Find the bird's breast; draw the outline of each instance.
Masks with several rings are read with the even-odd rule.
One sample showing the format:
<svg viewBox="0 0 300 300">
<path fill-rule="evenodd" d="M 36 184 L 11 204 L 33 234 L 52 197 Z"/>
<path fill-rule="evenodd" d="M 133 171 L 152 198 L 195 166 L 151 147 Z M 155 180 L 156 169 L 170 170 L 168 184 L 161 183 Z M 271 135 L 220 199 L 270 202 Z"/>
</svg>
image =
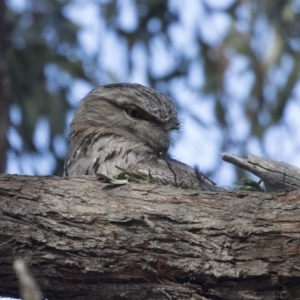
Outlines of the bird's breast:
<svg viewBox="0 0 300 300">
<path fill-rule="evenodd" d="M 85 137 L 82 141 L 80 145 L 69 159 L 67 163 L 67 175 L 71 176 L 74 175 L 87 175 L 102 174 L 111 177 L 116 175 L 125 170 L 131 169 L 142 160 L 151 155 L 151 150 L 147 148 L 144 144 L 137 143 L 123 136 L 121 136 L 117 133 L 107 132 L 96 132 Z"/>
</svg>

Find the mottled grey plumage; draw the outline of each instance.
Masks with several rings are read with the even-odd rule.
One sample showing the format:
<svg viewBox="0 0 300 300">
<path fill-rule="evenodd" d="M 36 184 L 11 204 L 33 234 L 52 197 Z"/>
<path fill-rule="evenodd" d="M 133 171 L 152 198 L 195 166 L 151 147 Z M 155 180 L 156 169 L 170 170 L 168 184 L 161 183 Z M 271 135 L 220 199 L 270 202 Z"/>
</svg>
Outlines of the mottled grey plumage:
<svg viewBox="0 0 300 300">
<path fill-rule="evenodd" d="M 144 174 L 167 184 L 190 186 L 200 186 L 204 188 L 210 188 L 214 185 L 203 174 L 184 164 L 171 158 L 167 153 L 171 140 L 170 134 L 172 130 L 179 130 L 179 124 L 174 104 L 166 97 L 153 89 L 137 84 L 111 84 L 96 89 L 86 96 L 78 108 L 71 126 L 70 141 L 65 167 L 64 176 L 102 174 L 110 177 L 118 175 L 123 170 Z"/>
</svg>

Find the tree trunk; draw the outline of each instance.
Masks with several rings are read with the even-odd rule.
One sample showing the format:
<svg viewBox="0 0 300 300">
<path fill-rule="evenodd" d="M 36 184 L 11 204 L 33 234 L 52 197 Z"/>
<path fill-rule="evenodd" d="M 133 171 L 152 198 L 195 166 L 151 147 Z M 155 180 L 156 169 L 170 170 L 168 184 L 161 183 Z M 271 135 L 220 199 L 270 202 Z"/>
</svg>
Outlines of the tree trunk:
<svg viewBox="0 0 300 300">
<path fill-rule="evenodd" d="M 18 258 L 24 259 L 35 277 L 46 298 L 51 299 L 258 299 L 300 299 L 300 190 L 284 190 L 270 194 L 259 192 L 233 191 L 219 192 L 192 190 L 149 184 L 129 184 L 112 189 L 95 179 L 86 177 L 67 178 L 18 176 L 2 175 L 0 179 L 0 199 L 1 203 L 0 232 L 0 295 L 18 297 L 18 283 L 12 267 L 13 261 Z"/>
<path fill-rule="evenodd" d="M 6 8 L 4 0 L 0 0 L 0 173 L 4 173 L 6 171 L 7 153 L 8 148 L 7 133 L 9 126 L 9 112 L 10 106 L 12 99 L 12 90 L 10 77 L 8 69 L 6 62 L 5 53 L 5 47 L 6 49 L 5 40 L 6 35 L 5 24 L 5 12 Z"/>
</svg>

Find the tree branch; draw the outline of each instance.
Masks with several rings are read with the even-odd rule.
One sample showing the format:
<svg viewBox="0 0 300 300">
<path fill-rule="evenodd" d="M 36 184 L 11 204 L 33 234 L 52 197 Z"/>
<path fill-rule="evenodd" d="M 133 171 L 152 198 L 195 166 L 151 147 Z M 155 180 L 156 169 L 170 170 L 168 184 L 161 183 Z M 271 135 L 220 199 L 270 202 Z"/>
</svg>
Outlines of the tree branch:
<svg viewBox="0 0 300 300">
<path fill-rule="evenodd" d="M 300 249 L 300 190 L 271 193 L 236 191 L 220 192 L 192 190 L 149 184 L 130 184 L 110 190 L 102 189 L 106 186 L 95 179 L 86 177 L 68 178 L 0 175 L 0 199 L 1 203 L 0 226 L 0 294 L 18 297 L 18 284 L 11 265 L 16 258 L 24 259 L 38 283 L 45 297 L 51 299 L 296 299 L 300 297 Z"/>
<path fill-rule="evenodd" d="M 251 154 L 246 158 L 242 158 L 235 155 L 226 153 L 222 153 L 221 156 L 224 161 L 231 163 L 235 165 L 252 173 L 262 179 L 264 183 L 267 192 L 273 192 L 285 188 L 300 188 L 300 169 L 284 162 L 279 162 L 255 155 Z"/>
</svg>

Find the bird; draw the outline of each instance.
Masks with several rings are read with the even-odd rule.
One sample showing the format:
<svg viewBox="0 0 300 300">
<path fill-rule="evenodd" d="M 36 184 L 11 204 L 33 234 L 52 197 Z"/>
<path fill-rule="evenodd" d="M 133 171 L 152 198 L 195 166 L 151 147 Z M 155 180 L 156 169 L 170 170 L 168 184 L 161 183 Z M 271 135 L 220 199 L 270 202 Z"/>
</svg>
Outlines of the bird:
<svg viewBox="0 0 300 300">
<path fill-rule="evenodd" d="M 172 142 L 171 132 L 179 130 L 180 126 L 175 105 L 168 97 L 153 89 L 140 84 L 122 83 L 104 85 L 94 89 L 82 100 L 75 114 L 71 125 L 68 150 L 64 168 L 64 176 L 91 175 L 101 175 L 112 178 L 123 172 L 143 175 L 149 179 L 162 184 L 192 188 L 197 187 L 207 190 L 214 189 L 215 183 L 206 177 L 197 167 L 193 168 L 171 157 L 168 151 Z"/>
</svg>

